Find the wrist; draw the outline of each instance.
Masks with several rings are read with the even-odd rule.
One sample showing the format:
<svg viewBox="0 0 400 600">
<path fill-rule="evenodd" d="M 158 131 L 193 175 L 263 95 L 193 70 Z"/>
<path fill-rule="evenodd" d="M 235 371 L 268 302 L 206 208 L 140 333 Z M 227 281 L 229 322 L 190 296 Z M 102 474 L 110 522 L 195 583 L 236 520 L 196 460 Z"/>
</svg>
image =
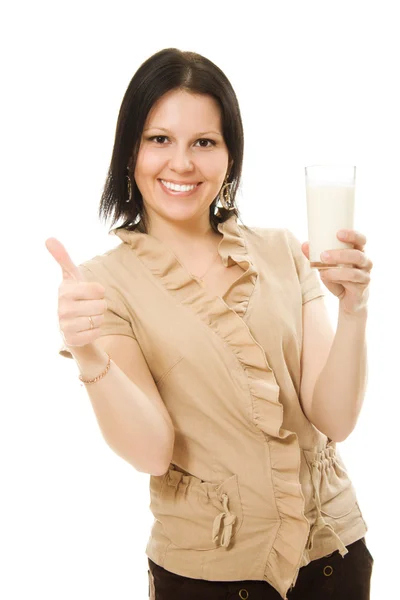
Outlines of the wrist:
<svg viewBox="0 0 400 600">
<path fill-rule="evenodd" d="M 368 307 L 366 304 L 364 307 L 353 313 L 350 313 L 344 309 L 344 307 L 339 304 L 339 317 L 341 320 L 350 322 L 357 321 L 366 321 L 368 316 Z"/>
<path fill-rule="evenodd" d="M 78 366 L 81 375 L 86 379 L 91 379 L 99 375 L 99 373 L 104 371 L 108 363 L 109 357 L 108 353 L 98 347 L 93 343 L 78 347 L 69 347 L 69 349 Z"/>
</svg>

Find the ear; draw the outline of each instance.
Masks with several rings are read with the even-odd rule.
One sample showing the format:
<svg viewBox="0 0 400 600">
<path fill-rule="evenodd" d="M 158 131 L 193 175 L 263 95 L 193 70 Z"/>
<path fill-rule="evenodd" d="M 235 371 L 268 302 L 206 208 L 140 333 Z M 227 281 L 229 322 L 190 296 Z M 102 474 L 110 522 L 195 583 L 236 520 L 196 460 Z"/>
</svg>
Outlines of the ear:
<svg viewBox="0 0 400 600">
<path fill-rule="evenodd" d="M 133 168 L 133 162 L 134 154 L 132 153 L 129 158 L 128 161 L 127 166 L 127 170 L 130 175 L 133 174 L 134 169 Z"/>
</svg>

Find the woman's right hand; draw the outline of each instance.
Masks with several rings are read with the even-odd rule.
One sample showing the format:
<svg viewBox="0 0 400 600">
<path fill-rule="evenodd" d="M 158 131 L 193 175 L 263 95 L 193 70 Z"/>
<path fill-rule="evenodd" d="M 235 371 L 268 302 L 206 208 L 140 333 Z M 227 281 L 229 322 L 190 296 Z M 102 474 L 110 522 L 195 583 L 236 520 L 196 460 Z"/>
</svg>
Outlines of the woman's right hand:
<svg viewBox="0 0 400 600">
<path fill-rule="evenodd" d="M 75 347 L 85 346 L 95 341 L 100 335 L 100 326 L 104 319 L 104 314 L 107 308 L 105 297 L 105 288 L 100 283 L 86 281 L 83 274 L 73 262 L 63 245 L 55 238 L 47 238 L 46 243 L 47 249 L 62 269 L 62 281 L 59 287 L 58 302 L 58 311 L 59 327 L 66 346 Z M 91 316 L 94 327 L 92 330 L 89 318 Z"/>
</svg>

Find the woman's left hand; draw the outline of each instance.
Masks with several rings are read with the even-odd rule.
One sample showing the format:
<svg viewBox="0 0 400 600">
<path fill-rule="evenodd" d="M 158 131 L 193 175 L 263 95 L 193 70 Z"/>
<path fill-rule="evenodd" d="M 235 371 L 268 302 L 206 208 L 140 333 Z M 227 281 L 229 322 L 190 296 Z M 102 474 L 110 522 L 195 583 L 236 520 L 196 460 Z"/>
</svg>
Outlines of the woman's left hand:
<svg viewBox="0 0 400 600">
<path fill-rule="evenodd" d="M 322 262 L 327 262 L 330 264 L 345 264 L 346 266 L 336 268 L 332 267 L 320 270 L 320 278 L 329 291 L 339 298 L 341 308 L 348 314 L 355 315 L 367 307 L 369 295 L 370 273 L 374 264 L 366 255 L 364 249 L 367 241 L 366 236 L 353 230 L 344 230 L 347 235 L 346 237 L 337 233 L 338 240 L 353 244 L 353 249 L 328 250 L 329 257 L 325 258 L 321 257 Z M 307 259 L 309 259 L 309 242 L 302 243 L 302 250 Z"/>
</svg>

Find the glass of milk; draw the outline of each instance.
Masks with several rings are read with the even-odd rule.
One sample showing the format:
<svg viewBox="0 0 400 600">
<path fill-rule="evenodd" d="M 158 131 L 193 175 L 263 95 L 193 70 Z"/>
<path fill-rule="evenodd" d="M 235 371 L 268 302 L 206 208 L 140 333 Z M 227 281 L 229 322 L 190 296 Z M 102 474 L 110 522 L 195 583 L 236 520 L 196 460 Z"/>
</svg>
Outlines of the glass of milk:
<svg viewBox="0 0 400 600">
<path fill-rule="evenodd" d="M 323 263 L 320 256 L 323 251 L 336 249 L 353 248 L 352 244 L 343 242 L 337 238 L 337 232 L 341 229 L 354 229 L 355 191 L 356 166 L 313 165 L 305 168 L 309 251 L 310 266 L 320 270 L 335 267 L 344 267 L 349 265 Z"/>
</svg>

